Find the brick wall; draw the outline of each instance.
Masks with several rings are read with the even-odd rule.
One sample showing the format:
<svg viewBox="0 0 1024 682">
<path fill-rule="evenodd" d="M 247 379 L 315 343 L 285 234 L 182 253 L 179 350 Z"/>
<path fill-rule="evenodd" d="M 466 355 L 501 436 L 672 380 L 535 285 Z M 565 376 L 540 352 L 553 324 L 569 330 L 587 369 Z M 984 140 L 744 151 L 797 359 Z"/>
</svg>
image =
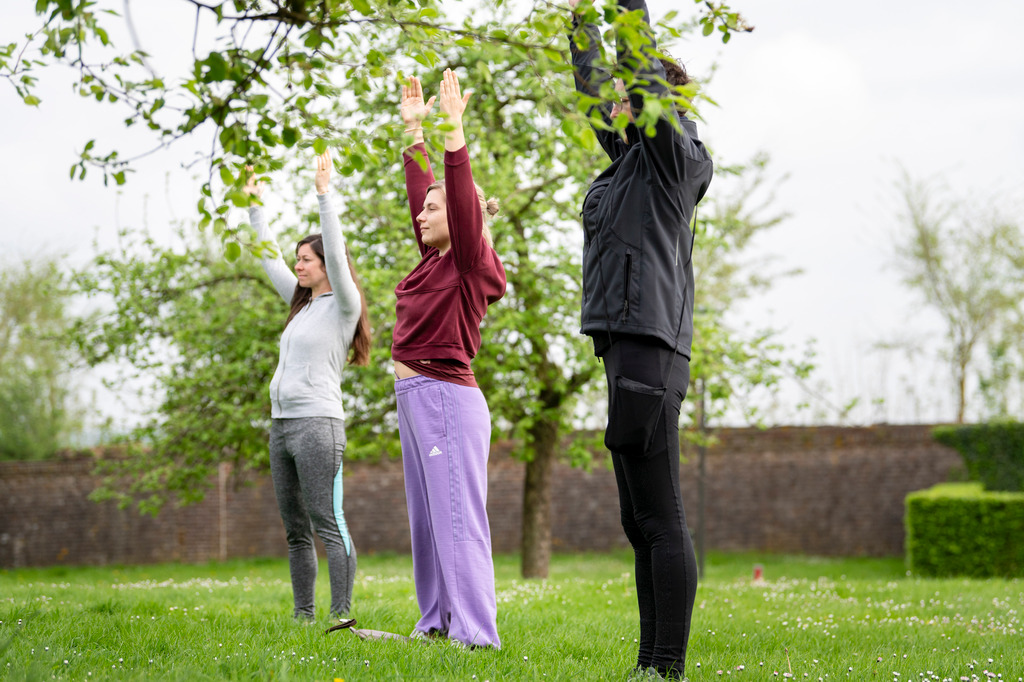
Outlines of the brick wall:
<svg viewBox="0 0 1024 682">
<path fill-rule="evenodd" d="M 905 494 L 963 475 L 962 460 L 957 452 L 930 440 L 930 426 L 915 425 L 856 428 L 821 427 L 817 428 L 736 429 L 721 433 L 721 443 L 707 456 L 707 547 L 725 550 L 757 550 L 825 555 L 887 556 L 903 554 Z M 693 457 L 680 474 L 689 523 L 695 525 L 696 463 Z"/>
<path fill-rule="evenodd" d="M 903 500 L 906 493 L 943 481 L 962 468 L 956 452 L 932 442 L 927 425 L 856 428 L 827 427 L 723 430 L 718 444 L 709 450 L 706 468 L 706 546 L 713 549 L 872 556 L 900 555 L 903 547 Z M 269 477 L 255 477 L 239 488 L 223 470 L 203 503 L 183 508 L 168 507 L 155 518 L 86 499 L 94 484 L 88 459 L 34 463 L 0 463 L 0 568 L 62 564 L 145 563 L 167 561 L 193 562 L 232 557 L 284 556 L 286 547 Z M 627 546 L 619 524 L 615 481 L 603 458 L 588 472 L 558 464 L 554 477 L 553 540 L 556 551 L 603 550 Z M 346 462 L 344 507 L 358 552 L 410 551 L 401 462 L 394 460 L 376 463 Z M 489 469 L 489 510 L 494 552 L 516 552 L 520 541 L 523 465 L 510 458 L 511 443 L 494 444 Z M 697 517 L 697 461 L 692 452 L 680 475 L 688 521 L 695 532 Z"/>
</svg>

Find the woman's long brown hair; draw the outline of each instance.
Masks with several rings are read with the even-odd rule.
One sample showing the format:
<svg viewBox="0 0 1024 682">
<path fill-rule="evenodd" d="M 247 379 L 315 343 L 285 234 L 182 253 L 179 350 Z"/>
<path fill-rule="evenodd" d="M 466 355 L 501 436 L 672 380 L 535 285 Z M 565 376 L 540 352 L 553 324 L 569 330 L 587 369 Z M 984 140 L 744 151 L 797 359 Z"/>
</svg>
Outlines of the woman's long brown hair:
<svg viewBox="0 0 1024 682">
<path fill-rule="evenodd" d="M 349 348 L 349 364 L 364 366 L 369 364 L 372 339 L 365 296 L 351 258 L 346 247 L 346 260 L 360 297 L 360 313 L 355 332 Z M 290 304 L 290 311 L 285 324 L 285 328 L 300 310 L 309 303 L 312 297 L 312 290 L 308 287 L 303 287 L 296 284 Z M 314 234 L 300 240 L 296 246 L 296 255 L 300 247 L 307 243 L 322 262 L 324 262 L 324 254 L 321 234 Z"/>
</svg>

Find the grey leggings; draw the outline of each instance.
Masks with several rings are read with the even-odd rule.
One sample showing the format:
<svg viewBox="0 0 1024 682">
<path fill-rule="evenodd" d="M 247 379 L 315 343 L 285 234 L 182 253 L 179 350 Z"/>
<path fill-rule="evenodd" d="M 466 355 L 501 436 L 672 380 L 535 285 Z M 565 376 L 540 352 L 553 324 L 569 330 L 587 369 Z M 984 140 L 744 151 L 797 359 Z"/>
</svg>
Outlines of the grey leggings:
<svg viewBox="0 0 1024 682">
<path fill-rule="evenodd" d="M 275 492 L 288 543 L 290 572 L 294 596 L 294 617 L 312 618 L 315 614 L 314 595 L 318 564 L 313 536 L 314 530 L 325 546 L 331 587 L 331 615 L 340 616 L 349 613 L 357 560 L 355 548 L 348 531 L 343 512 L 342 462 L 346 444 L 344 420 L 325 417 L 272 419 L 269 444 L 270 465 Z"/>
</svg>

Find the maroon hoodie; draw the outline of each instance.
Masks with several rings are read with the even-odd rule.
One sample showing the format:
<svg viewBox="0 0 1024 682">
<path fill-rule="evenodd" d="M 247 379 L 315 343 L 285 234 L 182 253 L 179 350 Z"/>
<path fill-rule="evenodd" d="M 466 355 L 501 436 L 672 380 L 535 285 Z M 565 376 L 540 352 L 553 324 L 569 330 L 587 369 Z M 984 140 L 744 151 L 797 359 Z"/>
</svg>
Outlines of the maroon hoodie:
<svg viewBox="0 0 1024 682">
<path fill-rule="evenodd" d="M 396 323 L 393 334 L 392 359 L 408 365 L 423 375 L 468 386 L 477 385 L 469 365 L 481 346 L 480 325 L 488 306 L 504 296 L 506 282 L 505 271 L 496 252 L 483 238 L 483 216 L 472 175 L 467 148 L 445 153 L 445 180 L 446 208 L 451 247 L 442 257 L 437 248 L 423 244 L 416 217 L 422 210 L 428 187 L 435 180 L 423 143 L 406 150 L 404 161 L 407 190 L 414 233 L 422 258 L 416 266 L 396 287 Z"/>
</svg>

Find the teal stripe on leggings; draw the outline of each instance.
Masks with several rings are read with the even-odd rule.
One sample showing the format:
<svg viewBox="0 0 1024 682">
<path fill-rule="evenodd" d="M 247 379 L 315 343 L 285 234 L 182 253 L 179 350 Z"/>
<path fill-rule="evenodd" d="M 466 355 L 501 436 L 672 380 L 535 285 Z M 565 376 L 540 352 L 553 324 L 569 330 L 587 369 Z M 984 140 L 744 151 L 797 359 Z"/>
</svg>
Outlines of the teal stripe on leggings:
<svg viewBox="0 0 1024 682">
<path fill-rule="evenodd" d="M 348 555 L 352 556 L 352 543 L 343 512 L 343 462 L 341 462 L 333 482 L 333 508 L 335 519 L 345 546 Z"/>
</svg>

